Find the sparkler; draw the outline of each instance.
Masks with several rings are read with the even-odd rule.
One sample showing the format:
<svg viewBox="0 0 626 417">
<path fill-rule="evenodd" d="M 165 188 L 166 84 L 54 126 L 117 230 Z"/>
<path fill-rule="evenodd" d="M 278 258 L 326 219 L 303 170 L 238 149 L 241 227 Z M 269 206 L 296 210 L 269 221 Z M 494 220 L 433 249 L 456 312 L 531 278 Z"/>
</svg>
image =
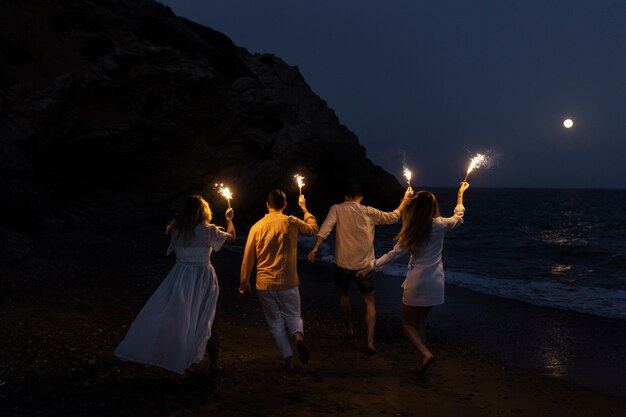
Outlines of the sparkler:
<svg viewBox="0 0 626 417">
<path fill-rule="evenodd" d="M 411 183 L 412 173 L 408 168 L 404 168 L 404 172 L 403 172 L 405 177 L 407 181 L 408 187 L 411 188 Z"/>
<path fill-rule="evenodd" d="M 471 159 L 465 178 L 463 182 L 466 182 L 470 173 L 475 169 L 480 167 L 481 165 L 482 164 L 486 162 L 486 156 L 483 154 L 476 154 L 476 156 Z"/>
<path fill-rule="evenodd" d="M 219 187 L 219 191 L 218 189 L 219 194 L 226 198 L 229 210 L 231 208 L 231 204 L 230 201 L 233 197 L 231 192 L 228 187 L 225 187 L 223 183 L 217 184 L 216 182 L 215 187 Z"/>
<path fill-rule="evenodd" d="M 302 187 L 305 185 L 303 181 L 304 179 L 305 178 L 298 174 L 297 173 L 294 177 L 296 180 L 299 190 L 300 195 L 302 195 Z"/>
</svg>

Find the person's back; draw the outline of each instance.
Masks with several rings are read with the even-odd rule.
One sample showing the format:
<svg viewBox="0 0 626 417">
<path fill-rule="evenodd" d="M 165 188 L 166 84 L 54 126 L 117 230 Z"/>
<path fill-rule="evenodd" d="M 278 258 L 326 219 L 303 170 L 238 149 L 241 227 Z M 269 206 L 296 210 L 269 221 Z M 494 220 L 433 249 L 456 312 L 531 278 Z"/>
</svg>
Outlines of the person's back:
<svg viewBox="0 0 626 417">
<path fill-rule="evenodd" d="M 211 370 L 218 370 L 219 337 L 213 325 L 215 317 L 217 300 L 219 295 L 219 285 L 215 271 L 209 260 L 212 250 L 219 251 L 224 243 L 234 241 L 236 236 L 233 221 L 234 211 L 229 208 L 226 212 L 227 231 L 224 231 L 210 223 L 212 215 L 209 205 L 201 196 L 195 195 L 187 199 L 182 213 L 176 220 L 169 223 L 167 229 L 170 234 L 170 244 L 167 250 L 167 254 L 174 252 L 176 256 L 176 262 L 166 277 L 146 303 L 130 326 L 125 338 L 114 351 L 114 355 L 120 359 L 158 366 L 182 374 L 193 363 L 199 362 L 204 358 L 205 349 L 209 351 Z"/>
<path fill-rule="evenodd" d="M 420 265 L 424 266 L 431 265 L 441 262 L 444 240 L 446 233 L 463 223 L 464 208 L 461 206 L 456 206 L 454 210 L 454 215 L 450 217 L 437 217 L 433 219 L 430 237 L 423 248 L 417 254 L 411 254 L 410 262 L 412 266 L 416 266 Z"/>
<path fill-rule="evenodd" d="M 272 212 L 267 214 L 252 227 L 249 234 L 250 238 L 249 243 L 254 246 L 254 252 L 256 260 L 256 288 L 263 290 L 278 290 L 290 288 L 300 285 L 297 273 L 297 235 L 314 236 L 318 229 L 316 224 L 309 225 L 292 216 L 288 216 L 277 212 Z M 314 217 L 310 215 L 306 218 L 314 224 Z"/>
<path fill-rule="evenodd" d="M 206 225 L 199 224 L 194 229 L 194 234 L 190 241 L 185 241 L 180 234 L 178 228 L 174 228 L 171 232 L 170 244 L 165 255 L 169 255 L 172 253 L 176 253 L 176 262 L 206 264 L 210 262 L 210 256 L 213 250 L 212 244 L 215 238 L 221 234 L 218 227 L 212 224 Z M 218 251 L 221 246 L 216 248 Z"/>
<path fill-rule="evenodd" d="M 299 282 L 297 272 L 297 238 L 299 234 L 313 236 L 319 231 L 315 217 L 307 211 L 304 195 L 300 195 L 298 203 L 304 214 L 304 220 L 284 215 L 283 211 L 287 206 L 285 193 L 279 189 L 268 193 L 266 204 L 268 213 L 251 228 L 246 242 L 241 270 L 240 286 L 239 290 L 242 295 L 250 293 L 250 276 L 256 263 L 256 289 L 263 312 L 280 354 L 284 360 L 286 370 L 293 370 L 292 353 L 289 338 L 290 334 L 294 339 L 301 361 L 305 364 L 309 358 L 308 350 L 304 344 L 300 297 L 298 286 Z"/>
<path fill-rule="evenodd" d="M 362 204 L 354 200 L 348 200 L 342 203 L 332 206 L 331 209 L 336 219 L 334 263 L 345 269 L 358 270 L 368 265 L 375 255 L 373 245 L 376 225 L 391 224 L 398 222 L 400 218 L 400 213 L 396 211 L 390 212 L 384 212 Z M 330 232 L 331 225 L 325 221 L 318 235 L 325 239 Z"/>
<path fill-rule="evenodd" d="M 376 318 L 374 279 L 372 273 L 358 278 L 355 274 L 361 269 L 367 267 L 375 257 L 373 244 L 376 225 L 393 224 L 400 220 L 402 209 L 406 203 L 406 197 L 397 209 L 391 212 L 384 212 L 375 208 L 362 205 L 363 194 L 359 186 L 350 186 L 346 191 L 344 203 L 331 206 L 327 216 L 319 231 L 317 240 L 308 257 L 310 263 L 314 259 L 319 247 L 332 231 L 336 227 L 334 259 L 335 268 L 334 275 L 334 281 L 339 297 L 341 313 L 345 323 L 348 336 L 354 337 L 351 307 L 348 295 L 351 282 L 355 281 L 363 298 L 365 309 L 364 313 L 367 332 L 367 354 L 377 353 L 374 346 L 374 330 Z M 410 188 L 405 195 L 413 193 Z"/>
<path fill-rule="evenodd" d="M 450 217 L 442 217 L 436 198 L 430 191 L 419 191 L 407 206 L 403 214 L 402 228 L 396 238 L 396 244 L 392 250 L 372 262 L 369 266 L 358 272 L 357 276 L 365 276 L 375 269 L 378 270 L 407 253 L 411 255 L 409 261 L 407 274 L 402 286 L 403 290 L 402 303 L 402 328 L 409 341 L 416 347 L 420 355 L 417 367 L 417 374 L 422 374 L 434 360 L 434 356 L 424 343 L 425 331 L 424 323 L 433 306 L 443 304 L 445 297 L 445 278 L 442 257 L 443 242 L 446 234 L 463 223 L 465 210 L 463 203 L 463 196 L 470 184 L 464 181 L 460 183 L 454 215 Z"/>
</svg>

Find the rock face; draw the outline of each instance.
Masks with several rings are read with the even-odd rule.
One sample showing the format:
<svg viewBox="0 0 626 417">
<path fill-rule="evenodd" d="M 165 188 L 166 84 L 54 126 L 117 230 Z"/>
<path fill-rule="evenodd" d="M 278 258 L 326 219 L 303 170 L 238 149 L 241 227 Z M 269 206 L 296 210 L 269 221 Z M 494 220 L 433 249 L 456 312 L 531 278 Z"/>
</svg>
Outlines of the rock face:
<svg viewBox="0 0 626 417">
<path fill-rule="evenodd" d="M 148 0 L 68 0 L 60 2 L 42 0 L 10 1 L 0 3 L 0 179 L 3 265 L 12 265 L 31 250 L 32 237 L 45 232 L 51 222 L 91 224 L 95 217 L 118 221 L 139 216 L 147 210 L 156 215 L 170 213 L 178 200 L 190 193 L 203 193 L 219 213 L 225 206 L 212 189 L 214 182 L 227 182 L 234 191 L 238 219 L 254 219 L 263 213 L 265 192 L 278 186 L 289 192 L 290 206 L 295 206 L 294 173 L 299 172 L 307 178 L 305 191 L 311 209 L 323 213 L 329 205 L 341 199 L 344 180 L 360 181 L 368 195 L 367 203 L 391 209 L 402 195 L 402 188 L 395 178 L 370 162 L 356 136 L 340 123 L 336 115 L 308 86 L 298 69 L 269 54 L 253 54 L 234 45 L 225 35 L 174 15 L 168 7 Z"/>
</svg>

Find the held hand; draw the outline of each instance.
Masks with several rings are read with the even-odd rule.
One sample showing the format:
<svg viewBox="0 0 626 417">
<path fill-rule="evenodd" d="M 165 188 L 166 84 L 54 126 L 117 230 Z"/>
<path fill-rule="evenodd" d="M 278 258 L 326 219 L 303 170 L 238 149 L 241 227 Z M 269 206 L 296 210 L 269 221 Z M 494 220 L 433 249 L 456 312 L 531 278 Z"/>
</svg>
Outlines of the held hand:
<svg viewBox="0 0 626 417">
<path fill-rule="evenodd" d="M 314 262 L 315 257 L 317 254 L 318 250 L 317 248 L 313 248 L 309 253 L 307 257 L 309 263 L 310 262 Z"/>
<path fill-rule="evenodd" d="M 404 199 L 411 199 L 413 197 L 414 193 L 413 188 L 409 186 L 405 192 Z"/>
<path fill-rule="evenodd" d="M 305 212 L 307 211 L 306 204 L 306 200 L 303 194 L 299 195 L 298 204 L 303 211 Z"/>
<path fill-rule="evenodd" d="M 252 293 L 251 289 L 249 285 L 243 286 L 243 284 L 241 284 L 238 291 L 240 296 L 246 297 L 251 295 Z"/>
<path fill-rule="evenodd" d="M 225 214 L 225 218 L 232 221 L 234 217 L 234 210 L 232 208 L 228 208 Z"/>
<path fill-rule="evenodd" d="M 461 182 L 460 185 L 459 192 L 462 193 L 466 191 L 469 188 L 470 184 L 466 182 Z"/>
<path fill-rule="evenodd" d="M 370 266 L 367 267 L 360 270 L 356 273 L 357 277 L 362 277 L 364 276 L 373 270 L 374 269 Z"/>
</svg>

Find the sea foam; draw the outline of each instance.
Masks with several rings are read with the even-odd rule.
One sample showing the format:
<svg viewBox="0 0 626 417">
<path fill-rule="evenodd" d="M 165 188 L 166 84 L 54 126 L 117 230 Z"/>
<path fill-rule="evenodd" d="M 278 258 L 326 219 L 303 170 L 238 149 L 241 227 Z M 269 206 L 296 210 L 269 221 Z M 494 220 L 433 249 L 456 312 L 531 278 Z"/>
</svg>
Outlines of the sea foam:
<svg viewBox="0 0 626 417">
<path fill-rule="evenodd" d="M 569 285 L 560 283 L 537 280 L 531 281 L 481 276 L 473 273 L 445 270 L 446 283 L 481 293 L 526 302 L 534 305 L 575 311 L 587 314 L 620 319 L 626 319 L 626 291 L 594 287 Z M 408 265 L 393 263 L 385 266 L 382 272 L 387 275 L 396 276 L 406 276 Z"/>
<path fill-rule="evenodd" d="M 575 311 L 582 313 L 613 318 L 626 319 L 626 291 L 584 286 L 576 286 L 539 280 L 533 280 L 529 281 L 503 278 L 492 278 L 464 272 L 446 271 L 446 279 L 447 283 L 482 293 L 510 299 L 520 300 L 535 305 Z"/>
</svg>

